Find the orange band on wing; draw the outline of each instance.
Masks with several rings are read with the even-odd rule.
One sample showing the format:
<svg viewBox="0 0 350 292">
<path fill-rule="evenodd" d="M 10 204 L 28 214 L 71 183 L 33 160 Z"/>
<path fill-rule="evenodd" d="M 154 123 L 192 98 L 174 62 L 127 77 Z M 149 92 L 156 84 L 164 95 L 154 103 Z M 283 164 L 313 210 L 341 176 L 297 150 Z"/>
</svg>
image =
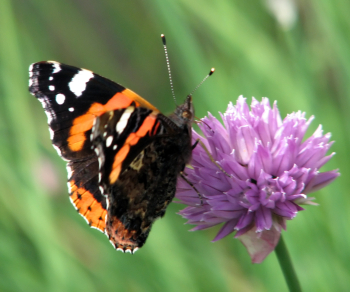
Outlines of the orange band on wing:
<svg viewBox="0 0 350 292">
<path fill-rule="evenodd" d="M 126 108 L 131 105 L 132 102 L 135 102 L 136 107 L 142 106 L 153 110 L 159 112 L 156 108 L 132 91 L 128 89 L 126 89 L 121 92 L 116 93 L 105 105 L 98 103 L 92 104 L 88 111 L 84 115 L 80 116 L 73 120 L 73 124 L 70 130 L 68 141 L 68 145 L 71 151 L 80 151 L 83 147 L 86 139 L 85 132 L 91 129 L 94 121 L 97 116 L 100 116 L 106 112 L 118 109 Z"/>
<path fill-rule="evenodd" d="M 152 115 L 148 116 L 147 116 L 141 126 L 136 133 L 131 133 L 128 137 L 125 142 L 127 144 L 134 145 L 138 142 L 140 138 L 144 137 L 148 133 L 150 133 L 151 136 L 151 131 L 156 121 L 156 116 Z M 160 123 L 157 123 L 157 127 L 158 125 Z"/>
<path fill-rule="evenodd" d="M 110 183 L 113 184 L 115 183 L 119 176 L 121 169 L 122 163 L 125 159 L 130 149 L 130 145 L 128 144 L 124 144 L 124 146 L 120 149 L 116 155 L 113 163 L 112 170 L 109 176 Z"/>
<path fill-rule="evenodd" d="M 160 125 L 159 121 L 155 126 L 153 131 L 152 135 L 156 135 L 158 129 Z"/>
<path fill-rule="evenodd" d="M 139 105 L 138 102 L 132 99 L 132 98 L 125 94 L 123 94 L 125 90 L 124 91 L 116 93 L 104 106 L 104 112 L 100 114 L 102 114 L 107 111 L 115 110 L 118 109 L 127 108 L 133 101 L 136 103 L 136 107 L 140 106 Z"/>
<path fill-rule="evenodd" d="M 151 131 L 156 121 L 156 116 L 154 115 L 151 115 L 147 116 L 141 126 L 136 133 L 136 135 L 140 137 L 144 137 L 147 133 L 147 132 L 151 133 Z"/>
<path fill-rule="evenodd" d="M 151 131 L 156 121 L 156 115 L 153 115 L 153 114 L 146 117 L 138 131 L 134 133 L 131 133 L 127 138 L 123 147 L 119 150 L 114 159 L 114 160 L 111 173 L 110 172 L 109 180 L 111 184 L 114 184 L 120 175 L 122 164 L 130 150 L 130 146 L 137 144 L 140 138 L 144 137 L 148 133 L 152 134 L 151 133 Z"/>
<path fill-rule="evenodd" d="M 70 198 L 72 202 L 75 206 L 80 214 L 87 220 L 90 226 L 99 229 L 103 232 L 105 231 L 106 219 L 107 211 L 103 208 L 101 203 L 96 200 L 91 192 L 81 187 L 79 188 L 76 186 L 74 181 L 70 181 L 70 188 L 71 192 Z"/>
</svg>

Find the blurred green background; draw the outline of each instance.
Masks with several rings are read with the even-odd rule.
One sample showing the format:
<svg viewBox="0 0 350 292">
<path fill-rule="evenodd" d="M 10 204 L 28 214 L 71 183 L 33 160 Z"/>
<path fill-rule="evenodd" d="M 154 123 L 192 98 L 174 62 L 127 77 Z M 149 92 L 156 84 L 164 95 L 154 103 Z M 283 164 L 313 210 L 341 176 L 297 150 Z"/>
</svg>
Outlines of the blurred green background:
<svg viewBox="0 0 350 292">
<path fill-rule="evenodd" d="M 171 204 L 164 219 L 157 221 L 145 246 L 133 256 L 114 251 L 104 234 L 90 228 L 70 204 L 67 191 L 65 165 L 51 145 L 44 112 L 40 104 L 28 91 L 28 65 L 36 61 L 53 60 L 89 69 L 131 88 L 167 114 L 174 109 L 160 34 L 166 34 L 175 90 L 180 103 L 213 66 L 217 71 L 194 95 L 197 117 L 203 117 L 209 111 L 216 115 L 241 94 L 249 98 L 266 96 L 278 102 L 282 117 L 293 111 L 306 111 L 308 117 L 315 115 L 309 135 L 322 123 L 325 132 L 332 132 L 332 139 L 336 141 L 331 150 L 338 153 L 323 170 L 339 168 L 342 176 L 329 186 L 315 194 L 320 207 L 309 206 L 289 223 L 284 236 L 304 291 L 348 291 L 350 283 L 350 231 L 349 161 L 350 45 L 350 2 L 345 0 L 258 0 L 244 1 L 152 0 L 148 1 L 76 0 L 45 1 L 35 0 L 0 0 L 0 291 L 286 291 L 287 287 L 274 252 L 261 264 L 253 265 L 243 245 L 231 235 L 216 243 L 211 242 L 219 228 L 190 233 L 184 219 L 175 214 L 184 206 Z"/>
</svg>

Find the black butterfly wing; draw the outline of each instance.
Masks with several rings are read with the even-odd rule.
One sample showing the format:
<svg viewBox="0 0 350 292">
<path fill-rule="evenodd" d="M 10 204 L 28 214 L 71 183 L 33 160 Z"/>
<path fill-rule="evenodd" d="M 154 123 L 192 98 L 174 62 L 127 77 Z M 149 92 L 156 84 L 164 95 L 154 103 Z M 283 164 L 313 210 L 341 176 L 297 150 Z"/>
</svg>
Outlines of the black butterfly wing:
<svg viewBox="0 0 350 292">
<path fill-rule="evenodd" d="M 92 132 L 95 150 L 99 158 L 99 182 L 107 199 L 108 207 L 106 226 L 106 232 L 116 249 L 133 253 L 145 243 L 154 221 L 158 218 L 163 216 L 168 205 L 172 200 L 175 194 L 177 177 L 191 157 L 191 137 L 188 124 L 184 123 L 179 126 L 174 123 L 172 119 L 142 108 L 129 107 L 125 110 L 106 113 L 97 119 Z"/>
</svg>

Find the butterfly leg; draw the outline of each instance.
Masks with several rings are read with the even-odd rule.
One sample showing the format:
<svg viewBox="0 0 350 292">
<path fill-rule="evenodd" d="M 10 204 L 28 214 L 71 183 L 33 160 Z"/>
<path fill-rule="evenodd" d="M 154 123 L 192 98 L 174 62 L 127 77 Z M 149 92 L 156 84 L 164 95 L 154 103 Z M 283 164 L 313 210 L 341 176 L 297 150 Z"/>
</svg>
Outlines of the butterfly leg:
<svg viewBox="0 0 350 292">
<path fill-rule="evenodd" d="M 201 201 L 200 205 L 203 205 L 203 198 L 202 196 L 193 184 L 187 179 L 185 175 L 187 175 L 183 172 L 180 172 L 180 176 L 191 186 L 198 195 L 198 197 L 199 197 Z"/>
<path fill-rule="evenodd" d="M 220 170 L 222 172 L 228 177 L 232 177 L 215 161 L 215 160 L 203 142 L 199 139 L 197 139 L 195 143 L 192 146 L 192 150 L 199 144 L 201 145 L 204 150 L 207 154 L 209 158 Z"/>
</svg>

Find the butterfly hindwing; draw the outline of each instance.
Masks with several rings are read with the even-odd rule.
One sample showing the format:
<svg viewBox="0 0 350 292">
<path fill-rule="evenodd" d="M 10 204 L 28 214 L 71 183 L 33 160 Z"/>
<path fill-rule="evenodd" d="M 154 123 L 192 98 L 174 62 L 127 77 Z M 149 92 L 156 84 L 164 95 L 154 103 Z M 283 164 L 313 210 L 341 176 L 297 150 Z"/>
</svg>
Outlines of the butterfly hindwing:
<svg viewBox="0 0 350 292">
<path fill-rule="evenodd" d="M 191 154 L 190 132 L 187 127 L 180 128 L 162 114 L 154 115 L 147 109 L 129 107 L 121 112 L 120 111 L 108 112 L 96 119 L 92 133 L 94 147 L 99 159 L 99 183 L 107 197 L 108 205 L 108 211 L 106 227 L 106 232 L 116 249 L 133 252 L 144 244 L 153 223 L 156 219 L 163 216 L 168 205 L 172 200 L 175 194 L 177 177 L 188 161 Z M 116 131 L 124 116 L 128 116 L 129 122 L 123 131 Z"/>
</svg>

